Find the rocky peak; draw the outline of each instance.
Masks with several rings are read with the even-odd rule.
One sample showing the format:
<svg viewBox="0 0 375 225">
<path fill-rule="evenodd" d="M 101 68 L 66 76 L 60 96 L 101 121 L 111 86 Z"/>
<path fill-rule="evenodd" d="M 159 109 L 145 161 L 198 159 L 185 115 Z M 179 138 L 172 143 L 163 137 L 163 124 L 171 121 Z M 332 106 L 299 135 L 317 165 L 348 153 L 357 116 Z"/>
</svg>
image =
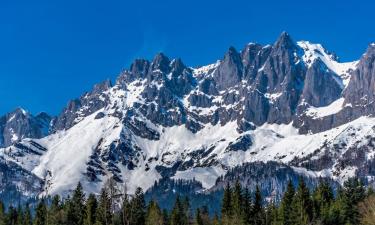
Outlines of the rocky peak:
<svg viewBox="0 0 375 225">
<path fill-rule="evenodd" d="M 352 73 L 351 78 L 347 88 L 345 91 L 345 102 L 353 105 L 354 106 L 365 106 L 369 104 L 373 104 L 375 99 L 375 44 L 370 44 L 365 54 L 361 58 L 358 64 L 356 69 Z"/>
<path fill-rule="evenodd" d="M 110 89 L 112 86 L 111 80 L 108 79 L 104 81 L 94 85 L 94 86 L 91 92 L 93 94 L 99 94 Z"/>
<path fill-rule="evenodd" d="M 0 118 L 0 147 L 4 147 L 8 146 L 25 138 L 41 138 L 49 134 L 50 122 L 52 117 L 45 113 L 38 114 L 37 116 L 34 116 L 22 108 L 18 108 L 11 112 L 1 117 Z"/>
<path fill-rule="evenodd" d="M 148 60 L 142 59 L 136 59 L 132 64 L 130 67 L 130 70 L 132 74 L 135 78 L 138 78 L 145 77 L 145 76 L 147 73 L 150 66 L 150 62 Z"/>
<path fill-rule="evenodd" d="M 213 75 L 219 90 L 220 90 L 232 87 L 239 83 L 242 77 L 242 69 L 243 67 L 240 53 L 238 53 L 234 47 L 230 47 L 224 57 L 224 58 Z"/>
<path fill-rule="evenodd" d="M 275 43 L 274 46 L 275 49 L 291 49 L 296 48 L 296 44 L 295 43 L 292 39 L 290 35 L 286 32 L 285 31 L 281 33 L 281 34 Z"/>
<path fill-rule="evenodd" d="M 183 72 L 186 68 L 186 67 L 180 58 L 179 58 L 172 60 L 171 65 L 171 72 L 174 74 L 182 74 Z"/>
<path fill-rule="evenodd" d="M 170 62 L 169 58 L 162 53 L 158 53 L 154 58 L 151 65 L 152 71 L 159 70 L 163 72 L 168 73 L 170 68 L 169 66 Z"/>
</svg>

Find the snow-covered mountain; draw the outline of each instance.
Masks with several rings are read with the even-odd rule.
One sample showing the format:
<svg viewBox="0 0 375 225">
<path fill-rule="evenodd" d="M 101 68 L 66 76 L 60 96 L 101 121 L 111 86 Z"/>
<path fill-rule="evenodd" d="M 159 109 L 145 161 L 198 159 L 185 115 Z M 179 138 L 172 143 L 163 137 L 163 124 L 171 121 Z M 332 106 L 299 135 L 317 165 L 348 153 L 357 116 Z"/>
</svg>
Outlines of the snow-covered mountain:
<svg viewBox="0 0 375 225">
<path fill-rule="evenodd" d="M 369 183 L 374 181 L 375 127 L 375 118 L 372 117 L 375 111 L 375 45 L 371 44 L 359 61 L 343 63 L 339 62 L 337 57 L 320 46 L 306 41 L 296 42 L 284 31 L 273 45 L 247 44 L 240 53 L 232 46 L 222 59 L 210 65 L 197 68 L 188 67 L 179 59 L 171 59 L 160 53 L 151 61 L 140 59 L 135 60 L 128 70 L 123 71 L 113 86 L 109 80 L 94 86 L 93 90 L 70 102 L 56 118 L 47 120 L 49 133 L 17 135 L 17 141 L 5 135 L 0 154 L 3 160 L 23 169 L 42 181 L 41 194 L 67 194 L 80 181 L 87 192 L 98 192 L 109 177 L 113 177 L 120 185 L 126 185 L 130 193 L 139 185 L 146 190 L 162 178 L 197 180 L 205 191 L 215 190 L 231 168 L 254 163 L 271 161 L 291 168 L 296 173 L 314 179 L 325 177 L 341 182 L 349 177 L 359 175 Z M 7 115 L 0 124 L 3 133 L 11 131 L 4 124 L 9 124 L 10 119 Z M 267 189 L 278 189 L 277 184 Z M 18 128 L 22 128 L 24 123 L 19 123 Z"/>
</svg>

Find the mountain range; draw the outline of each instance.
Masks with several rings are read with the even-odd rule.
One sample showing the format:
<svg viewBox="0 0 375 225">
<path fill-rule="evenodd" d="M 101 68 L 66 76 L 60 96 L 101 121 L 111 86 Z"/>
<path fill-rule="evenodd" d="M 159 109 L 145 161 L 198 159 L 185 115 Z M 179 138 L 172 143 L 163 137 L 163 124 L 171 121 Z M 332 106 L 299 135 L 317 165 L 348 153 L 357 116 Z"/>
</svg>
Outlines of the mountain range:
<svg viewBox="0 0 375 225">
<path fill-rule="evenodd" d="M 223 58 L 212 64 L 195 68 L 185 65 L 181 59 L 171 59 L 159 52 L 152 60 L 136 59 L 127 70 L 122 71 L 114 83 L 108 80 L 94 86 L 92 90 L 69 102 L 57 117 L 42 113 L 34 116 L 21 108 L 0 117 L 0 197 L 11 199 L 22 199 L 55 194 L 68 195 L 80 181 L 85 191 L 98 193 L 109 178 L 113 178 L 119 186 L 126 186 L 128 192 L 132 194 L 139 185 L 152 196 L 152 191 L 175 192 L 169 182 L 183 181 L 194 184 L 193 193 L 208 194 L 221 190 L 224 183 L 239 179 L 243 185 L 254 188 L 257 183 L 269 197 L 284 191 L 286 180 L 304 176 L 312 185 L 322 179 L 328 179 L 339 185 L 350 177 L 359 176 L 368 185 L 373 185 L 375 176 L 375 59 L 375 44 L 370 44 L 366 51 L 358 61 L 341 63 L 336 55 L 328 51 L 320 45 L 304 41 L 296 42 L 284 31 L 272 45 L 248 44 L 240 51 L 231 46 Z"/>
</svg>

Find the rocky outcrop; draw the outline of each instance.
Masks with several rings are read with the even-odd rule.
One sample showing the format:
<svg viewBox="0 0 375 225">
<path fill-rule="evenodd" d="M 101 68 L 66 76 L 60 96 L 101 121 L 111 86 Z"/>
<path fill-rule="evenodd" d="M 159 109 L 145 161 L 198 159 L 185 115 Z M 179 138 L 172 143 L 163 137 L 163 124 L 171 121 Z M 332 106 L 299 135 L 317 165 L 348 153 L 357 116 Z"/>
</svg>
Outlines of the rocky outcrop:
<svg viewBox="0 0 375 225">
<path fill-rule="evenodd" d="M 44 137 L 48 135 L 50 130 L 50 123 L 52 119 L 49 115 L 45 113 L 41 113 L 35 116 L 34 116 L 19 107 L 18 109 L 1 117 L 0 118 L 0 147 L 6 147 L 18 142 L 25 138 L 40 138 Z"/>
</svg>

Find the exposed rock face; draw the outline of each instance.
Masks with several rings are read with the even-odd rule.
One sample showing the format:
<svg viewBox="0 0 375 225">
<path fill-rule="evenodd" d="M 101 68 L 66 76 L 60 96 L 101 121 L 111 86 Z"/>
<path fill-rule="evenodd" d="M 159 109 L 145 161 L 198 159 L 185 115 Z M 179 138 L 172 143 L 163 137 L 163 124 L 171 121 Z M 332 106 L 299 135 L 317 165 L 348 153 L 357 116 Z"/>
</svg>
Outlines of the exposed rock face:
<svg viewBox="0 0 375 225">
<path fill-rule="evenodd" d="M 213 74 L 213 76 L 217 86 L 217 89 L 222 90 L 230 88 L 236 85 L 241 81 L 242 77 L 242 68 L 243 66 L 241 61 L 241 57 L 234 47 L 230 47 L 227 53 L 225 54 L 224 58 L 218 67 Z"/>
<path fill-rule="evenodd" d="M 0 147 L 6 147 L 11 145 L 25 138 L 41 138 L 49 135 L 50 123 L 52 119 L 49 115 L 45 113 L 41 113 L 35 116 L 34 116 L 22 109 L 19 108 L 14 111 L 5 115 L 5 116 L 0 117 Z"/>
<path fill-rule="evenodd" d="M 319 59 L 318 59 L 312 63 L 311 67 L 307 70 L 306 77 L 304 84 L 304 87 L 302 95 L 302 99 L 307 103 L 312 106 L 317 107 L 327 106 L 328 105 L 339 98 L 340 98 L 341 94 L 343 88 L 341 83 L 339 83 L 340 78 L 333 72 Z"/>
<path fill-rule="evenodd" d="M 110 81 L 107 80 L 94 86 L 93 90 L 85 94 L 78 99 L 71 100 L 68 104 L 63 110 L 61 114 L 53 122 L 53 126 L 52 131 L 55 132 L 59 130 L 69 129 L 70 128 L 79 122 L 85 117 L 91 114 L 104 107 L 108 102 L 108 97 L 106 91 L 112 86 Z"/>
<path fill-rule="evenodd" d="M 371 44 L 368 48 L 366 52 L 362 57 L 356 69 L 352 74 L 348 87 L 345 92 L 345 103 L 352 104 L 353 107 L 365 107 L 369 105 L 373 105 L 375 98 L 375 45 Z"/>
</svg>

